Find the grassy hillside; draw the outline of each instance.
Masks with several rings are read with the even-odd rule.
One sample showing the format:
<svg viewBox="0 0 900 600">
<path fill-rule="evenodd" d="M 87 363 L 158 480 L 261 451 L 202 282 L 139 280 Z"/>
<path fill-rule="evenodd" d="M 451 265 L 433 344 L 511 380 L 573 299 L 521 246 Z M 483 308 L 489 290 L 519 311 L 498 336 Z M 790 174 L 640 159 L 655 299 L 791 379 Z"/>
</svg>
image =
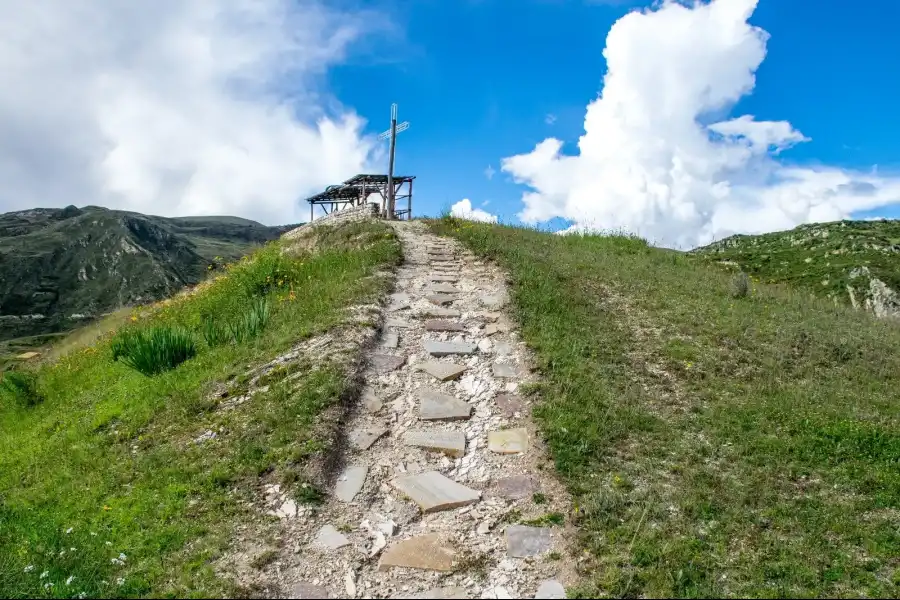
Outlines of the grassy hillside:
<svg viewBox="0 0 900 600">
<path fill-rule="evenodd" d="M 206 274 L 210 265 L 234 260 L 254 248 L 279 236 L 286 228 L 264 226 L 256 222 L 232 217 L 194 217 L 169 219 L 89 206 L 81 209 L 71 206 L 64 209 L 38 209 L 0 214 L 0 341 L 69 331 L 98 316 L 123 306 L 167 297 L 185 285 L 198 283 Z M 19 340 L 17 346 L 39 340 Z"/>
<path fill-rule="evenodd" d="M 346 341 L 359 320 L 348 309 L 378 300 L 390 282 L 385 273 L 400 259 L 399 245 L 390 229 L 377 223 L 318 228 L 289 247 L 276 241 L 216 275 L 193 291 L 148 307 L 136 308 L 128 319 L 71 341 L 63 356 L 43 363 L 35 372 L 36 386 L 11 391 L 9 371 L 0 382 L 0 594 L 4 597 L 208 597 L 249 593 L 216 576 L 214 567 L 230 546 L 237 525 L 259 517 L 259 509 L 250 507 L 263 483 L 278 483 L 300 502 L 316 501 L 324 474 L 320 470 L 331 450 L 331 428 L 354 385 L 350 371 L 359 357 L 341 355 L 309 357 L 301 352 L 305 341 L 329 331 Z M 171 369 L 148 377 L 127 364 L 148 354 L 132 340 L 163 330 L 189 339 L 196 354 Z M 184 340 L 164 345 L 174 355 L 186 347 Z M 281 366 L 258 370 L 278 356 Z"/>
<path fill-rule="evenodd" d="M 874 221 L 847 221 L 799 226 L 793 230 L 752 236 L 740 235 L 730 237 L 693 251 L 694 255 L 733 270 L 740 269 L 769 283 L 786 283 L 824 297 L 834 298 L 845 304 L 851 303 L 848 287 L 853 289 L 858 303 L 862 304 L 870 294 L 868 287 L 871 278 L 876 278 L 895 291 L 900 290 L 900 221 L 892 220 Z M 869 272 L 861 276 L 862 267 Z"/>
<path fill-rule="evenodd" d="M 746 297 L 733 296 L 732 276 L 680 253 L 654 249 L 638 238 L 550 235 L 519 229 L 445 219 L 432 223 L 436 232 L 458 238 L 478 255 L 495 261 L 509 272 L 514 312 L 524 339 L 534 349 L 543 383 L 531 390 L 537 400 L 536 417 L 561 476 L 568 482 L 576 503 L 570 518 L 580 532 L 576 564 L 586 580 L 578 593 L 585 597 L 609 596 L 690 597 L 900 596 L 900 365 L 900 326 L 784 287 L 752 284 Z"/>
</svg>

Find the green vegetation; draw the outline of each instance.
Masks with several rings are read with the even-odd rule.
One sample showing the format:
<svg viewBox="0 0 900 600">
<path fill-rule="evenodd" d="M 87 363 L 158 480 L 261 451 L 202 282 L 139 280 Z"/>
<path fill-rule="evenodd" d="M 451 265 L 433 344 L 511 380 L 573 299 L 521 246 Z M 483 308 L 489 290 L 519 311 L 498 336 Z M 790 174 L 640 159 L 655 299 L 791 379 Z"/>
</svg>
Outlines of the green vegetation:
<svg viewBox="0 0 900 600">
<path fill-rule="evenodd" d="M 262 482 L 278 483 L 298 501 L 317 502 L 322 474 L 316 470 L 332 447 L 331 425 L 339 416 L 340 399 L 350 393 L 345 361 L 296 361 L 266 374 L 267 391 L 259 389 L 243 403 L 227 403 L 249 389 L 249 372 L 309 338 L 349 323 L 347 307 L 369 303 L 385 293 L 388 281 L 383 272 L 399 261 L 400 247 L 391 230 L 378 222 L 320 228 L 297 240 L 272 243 L 186 293 L 133 312 L 98 334 L 68 346 L 65 352 L 37 366 L 32 375 L 44 402 L 27 404 L 0 401 L 0 593 L 5 597 L 108 597 L 113 596 L 210 597 L 245 593 L 215 575 L 215 567 L 233 540 L 234 526 L 247 518 Z M 219 326 L 252 320 L 254 334 L 196 346 L 193 358 L 177 364 L 186 353 L 184 337 L 165 338 L 177 330 L 201 341 L 210 319 Z M 138 360 L 150 377 L 123 364 L 123 357 L 146 356 Z"/>
<path fill-rule="evenodd" d="M 43 394 L 39 391 L 37 378 L 33 372 L 10 370 L 0 376 L 0 403 L 5 404 L 10 407 L 28 408 L 41 403 L 44 399 Z"/>
<path fill-rule="evenodd" d="M 156 326 L 148 328 L 127 329 L 118 333 L 110 343 L 113 361 L 121 360 L 121 362 L 147 376 L 152 376 L 173 369 L 196 355 L 196 347 L 191 333 L 181 328 L 166 326 Z"/>
<path fill-rule="evenodd" d="M 880 280 L 893 290 L 900 290 L 900 221 L 892 220 L 876 221 L 843 221 L 830 223 L 802 225 L 792 230 L 758 235 L 736 235 L 695 250 L 691 254 L 705 261 L 731 269 L 739 269 L 765 283 L 786 283 L 796 288 L 802 288 L 818 296 L 834 298 L 845 304 L 850 303 L 847 287 L 853 288 L 861 304 L 865 295 L 869 277 L 861 278 L 854 273 L 864 266 L 871 276 Z"/>
<path fill-rule="evenodd" d="M 513 311 L 524 339 L 534 350 L 542 383 L 529 388 L 536 397 L 535 415 L 559 472 L 574 495 L 571 523 L 578 527 L 584 582 L 577 595 L 716 597 L 900 596 L 900 437 L 900 326 L 789 288 L 751 283 L 746 296 L 734 298 L 731 275 L 684 254 L 651 248 L 643 240 L 618 236 L 560 236 L 444 218 L 431 223 L 436 232 L 458 238 L 478 255 L 495 261 L 510 274 Z"/>
</svg>

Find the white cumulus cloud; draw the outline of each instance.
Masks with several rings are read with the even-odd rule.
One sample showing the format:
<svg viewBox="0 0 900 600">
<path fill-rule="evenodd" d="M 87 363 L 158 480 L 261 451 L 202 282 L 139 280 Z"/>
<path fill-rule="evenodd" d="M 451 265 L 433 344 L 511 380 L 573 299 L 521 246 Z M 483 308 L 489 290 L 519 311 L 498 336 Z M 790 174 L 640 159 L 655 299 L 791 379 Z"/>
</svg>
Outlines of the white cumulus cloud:
<svg viewBox="0 0 900 600">
<path fill-rule="evenodd" d="M 781 151 L 810 140 L 786 121 L 759 121 L 749 114 L 721 120 L 740 98 L 754 90 L 756 70 L 765 58 L 768 33 L 748 23 L 758 0 L 715 0 L 685 5 L 666 0 L 652 9 L 631 12 L 616 22 L 608 33 L 604 55 L 608 68 L 600 96 L 587 106 L 584 133 L 573 156 L 562 153 L 563 142 L 552 137 L 541 142 L 531 152 L 503 159 L 502 169 L 530 188 L 523 196 L 522 219 L 530 224 L 560 217 L 573 221 L 576 229 L 627 229 L 665 246 L 691 247 L 734 233 L 754 233 L 794 227 L 800 223 L 846 218 L 853 212 L 900 202 L 900 179 L 826 166 L 806 167 L 790 166 L 778 160 Z"/>
<path fill-rule="evenodd" d="M 363 170 L 371 157 L 374 142 L 361 134 L 363 120 L 322 92 L 321 79 L 329 67 L 344 60 L 352 44 L 382 23 L 378 15 L 342 13 L 317 0 L 158 0 L 150 2 L 99 2 L 95 0 L 0 0 L 0 130 L 0 212 L 33 207 L 95 204 L 162 215 L 234 214 L 271 223 L 293 222 L 307 213 L 296 200 Z"/>
<path fill-rule="evenodd" d="M 464 219 L 492 223 L 498 223 L 498 217 L 488 212 L 478 208 L 473 208 L 469 199 L 463 199 L 451 206 L 451 214 L 452 216 Z"/>
</svg>

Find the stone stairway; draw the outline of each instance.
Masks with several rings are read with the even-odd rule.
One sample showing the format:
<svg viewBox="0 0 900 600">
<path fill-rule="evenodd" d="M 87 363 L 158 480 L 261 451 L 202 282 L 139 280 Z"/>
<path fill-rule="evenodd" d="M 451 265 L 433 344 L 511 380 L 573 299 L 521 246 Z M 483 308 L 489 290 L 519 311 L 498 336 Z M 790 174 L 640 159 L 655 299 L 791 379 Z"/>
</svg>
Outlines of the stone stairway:
<svg viewBox="0 0 900 600">
<path fill-rule="evenodd" d="M 296 562 L 283 577 L 292 598 L 564 598 L 564 582 L 573 581 L 571 561 L 566 559 L 564 528 L 521 524 L 525 516 L 569 511 L 569 498 L 550 470 L 538 468 L 547 456 L 534 434 L 528 402 L 515 392 L 529 377 L 527 351 L 503 312 L 507 299 L 502 273 L 464 254 L 455 242 L 429 234 L 421 222 L 393 223 L 404 246 L 405 261 L 387 307 L 380 347 L 372 357 L 360 409 L 348 425 L 349 457 L 328 505 L 307 524 L 305 538 L 299 542 Z"/>
</svg>

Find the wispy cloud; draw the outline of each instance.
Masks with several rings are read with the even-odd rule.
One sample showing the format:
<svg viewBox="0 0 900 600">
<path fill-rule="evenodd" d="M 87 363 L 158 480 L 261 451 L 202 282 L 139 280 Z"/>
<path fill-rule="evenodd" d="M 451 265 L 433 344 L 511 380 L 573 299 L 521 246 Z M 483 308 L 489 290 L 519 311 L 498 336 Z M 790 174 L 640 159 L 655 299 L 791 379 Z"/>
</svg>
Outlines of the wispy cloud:
<svg viewBox="0 0 900 600">
<path fill-rule="evenodd" d="M 553 125 L 556 121 L 557 119 L 556 115 L 552 114 L 553 113 L 549 113 L 544 117 L 545 124 L 549 125 Z"/>
<path fill-rule="evenodd" d="M 495 174 L 495 171 L 491 165 L 488 165 L 484 172 L 485 177 L 489 180 L 491 180 Z"/>
</svg>

